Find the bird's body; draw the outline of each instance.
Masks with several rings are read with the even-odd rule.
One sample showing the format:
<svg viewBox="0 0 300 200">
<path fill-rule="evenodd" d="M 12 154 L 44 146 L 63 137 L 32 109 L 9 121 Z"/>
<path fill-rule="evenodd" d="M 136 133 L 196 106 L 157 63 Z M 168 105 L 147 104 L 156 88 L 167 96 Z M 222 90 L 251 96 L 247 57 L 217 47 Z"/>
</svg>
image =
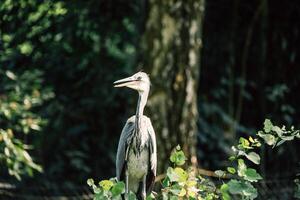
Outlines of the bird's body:
<svg viewBox="0 0 300 200">
<path fill-rule="evenodd" d="M 128 170 L 129 180 L 128 185 L 129 191 L 131 191 L 135 193 L 137 193 L 140 185 L 143 180 L 143 178 L 146 174 L 147 176 L 149 165 L 149 152 L 147 148 L 145 148 L 138 154 L 137 154 L 132 150 L 131 149 L 129 153 L 128 164 Z"/>
<path fill-rule="evenodd" d="M 125 151 L 125 158 L 127 150 L 127 161 L 126 163 L 128 171 L 128 190 L 137 193 L 144 176 L 148 174 L 154 174 L 152 176 L 156 175 L 156 165 L 151 167 L 151 159 L 156 163 L 156 159 L 153 154 L 151 158 L 151 153 L 155 152 L 154 151 L 152 140 L 155 140 L 154 130 L 141 128 L 139 133 L 135 136 L 135 116 L 133 116 L 127 120 L 127 121 L 122 132 L 119 143 L 116 163 L 117 169 L 117 176 L 118 180 L 125 180 L 125 174 L 121 174 L 126 172 L 124 170 L 124 165 L 125 159 L 122 157 Z M 141 127 L 148 127 L 151 123 L 150 119 L 144 115 L 141 120 L 144 125 Z M 122 141 L 126 141 L 125 143 Z"/>
<path fill-rule="evenodd" d="M 148 76 L 144 72 L 140 72 L 130 77 L 116 82 L 114 83 L 119 83 L 116 87 L 126 86 L 134 89 L 139 92 L 139 97 L 136 114 L 128 119 L 122 131 L 119 142 L 118 147 L 116 163 L 116 169 L 117 179 L 126 183 L 126 195 L 130 191 L 134 192 L 137 195 L 138 199 L 146 199 L 146 192 L 151 192 L 154 182 L 156 174 L 156 167 L 157 163 L 156 152 L 156 140 L 154 130 L 151 123 L 151 120 L 142 114 L 147 100 L 150 84 Z"/>
</svg>

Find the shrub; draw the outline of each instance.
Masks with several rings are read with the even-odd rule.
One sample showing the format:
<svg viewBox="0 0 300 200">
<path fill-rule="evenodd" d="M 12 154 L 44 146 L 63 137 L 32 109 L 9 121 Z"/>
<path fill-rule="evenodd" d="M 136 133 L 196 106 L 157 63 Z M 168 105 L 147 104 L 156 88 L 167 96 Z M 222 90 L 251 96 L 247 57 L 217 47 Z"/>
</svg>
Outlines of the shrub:
<svg viewBox="0 0 300 200">
<path fill-rule="evenodd" d="M 190 167 L 184 168 L 186 159 L 184 153 L 178 145 L 171 153 L 170 159 L 172 166 L 168 167 L 167 171 L 163 180 L 161 183 L 161 190 L 157 193 L 153 193 L 147 197 L 147 199 L 178 200 L 176 199 L 189 200 L 209 200 L 218 199 L 229 200 L 236 195 L 239 199 L 250 200 L 256 199 L 258 195 L 257 188 L 252 184 L 263 179 L 261 175 L 254 168 L 248 167 L 248 163 L 250 162 L 256 165 L 260 165 L 260 157 L 255 151 L 261 147 L 261 140 L 267 144 L 273 147 L 279 146 L 285 142 L 296 138 L 300 138 L 300 130 L 295 130 L 292 126 L 291 130 L 287 130 L 284 126 L 281 128 L 272 124 L 271 120 L 265 119 L 263 130 L 259 131 L 257 135 L 260 138 L 247 138 L 241 137 L 238 144 L 232 147 L 233 155 L 229 157 L 231 165 L 226 168 L 226 170 L 217 170 L 213 173 L 220 181 L 213 181 L 200 175 L 195 167 Z M 94 200 L 107 199 L 121 199 L 121 194 L 124 194 L 125 190 L 125 183 L 116 181 L 113 177 L 113 179 L 101 181 L 96 185 L 92 179 L 88 179 L 88 185 L 93 188 L 94 196 Z M 300 198 L 300 186 L 298 178 L 296 181 L 295 198 Z M 136 199 L 134 193 L 129 193 L 129 199 L 132 200 Z"/>
</svg>

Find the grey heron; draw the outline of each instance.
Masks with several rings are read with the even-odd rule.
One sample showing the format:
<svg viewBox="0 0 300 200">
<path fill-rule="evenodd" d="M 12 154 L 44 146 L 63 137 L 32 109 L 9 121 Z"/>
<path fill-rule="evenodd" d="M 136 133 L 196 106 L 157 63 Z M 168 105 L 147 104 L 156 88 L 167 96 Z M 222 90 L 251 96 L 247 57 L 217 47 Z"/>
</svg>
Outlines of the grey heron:
<svg viewBox="0 0 300 200">
<path fill-rule="evenodd" d="M 151 192 L 155 180 L 157 163 L 157 150 L 155 133 L 150 119 L 143 114 L 144 108 L 146 104 L 150 88 L 150 80 L 147 74 L 143 72 L 139 72 L 131 76 L 114 82 L 114 87 L 127 87 L 136 90 L 139 95 L 136 112 L 136 114 L 128 119 L 122 131 L 119 142 L 118 147 L 116 161 L 116 170 L 117 180 L 125 182 L 125 197 L 126 199 L 130 190 L 135 193 L 138 199 L 146 200 L 146 194 Z"/>
</svg>

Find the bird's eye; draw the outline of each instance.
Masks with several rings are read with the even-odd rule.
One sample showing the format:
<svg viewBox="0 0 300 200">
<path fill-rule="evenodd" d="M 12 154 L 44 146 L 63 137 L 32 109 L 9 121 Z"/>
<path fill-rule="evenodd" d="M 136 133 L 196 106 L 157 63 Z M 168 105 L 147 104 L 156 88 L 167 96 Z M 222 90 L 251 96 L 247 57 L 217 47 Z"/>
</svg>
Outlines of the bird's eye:
<svg viewBox="0 0 300 200">
<path fill-rule="evenodd" d="M 139 76 L 138 75 L 137 80 L 141 81 L 139 80 L 142 80 L 142 78 L 143 77 Z"/>
</svg>

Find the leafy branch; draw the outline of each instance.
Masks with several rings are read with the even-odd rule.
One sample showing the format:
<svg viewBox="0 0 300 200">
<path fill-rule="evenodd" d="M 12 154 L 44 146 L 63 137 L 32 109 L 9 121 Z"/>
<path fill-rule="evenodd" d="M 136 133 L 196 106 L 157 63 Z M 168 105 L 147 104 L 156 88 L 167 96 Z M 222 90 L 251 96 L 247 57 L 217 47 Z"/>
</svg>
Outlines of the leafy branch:
<svg viewBox="0 0 300 200">
<path fill-rule="evenodd" d="M 284 143 L 284 142 L 293 140 L 296 138 L 300 139 L 300 130 L 295 130 L 293 126 L 292 126 L 290 130 L 287 130 L 285 126 L 280 127 L 273 125 L 273 123 L 268 119 L 266 119 L 264 123 L 264 128 L 261 132 L 260 130 L 257 135 L 262 138 L 265 142 L 267 144 L 271 146 L 276 147 Z"/>
<path fill-rule="evenodd" d="M 38 70 L 26 71 L 18 75 L 8 70 L 4 71 L 0 70 L 1 81 L 0 82 L 0 163 L 3 163 L 8 169 L 9 174 L 20 180 L 22 175 L 28 174 L 27 175 L 32 176 L 34 171 L 42 172 L 42 167 L 34 162 L 29 153 L 31 147 L 25 143 L 28 134 L 41 131 L 42 127 L 48 122 L 35 111 L 47 100 L 53 97 L 53 94 L 49 88 L 42 88 L 42 73 Z M 1 84 L 3 80 L 7 84 Z"/>
</svg>

